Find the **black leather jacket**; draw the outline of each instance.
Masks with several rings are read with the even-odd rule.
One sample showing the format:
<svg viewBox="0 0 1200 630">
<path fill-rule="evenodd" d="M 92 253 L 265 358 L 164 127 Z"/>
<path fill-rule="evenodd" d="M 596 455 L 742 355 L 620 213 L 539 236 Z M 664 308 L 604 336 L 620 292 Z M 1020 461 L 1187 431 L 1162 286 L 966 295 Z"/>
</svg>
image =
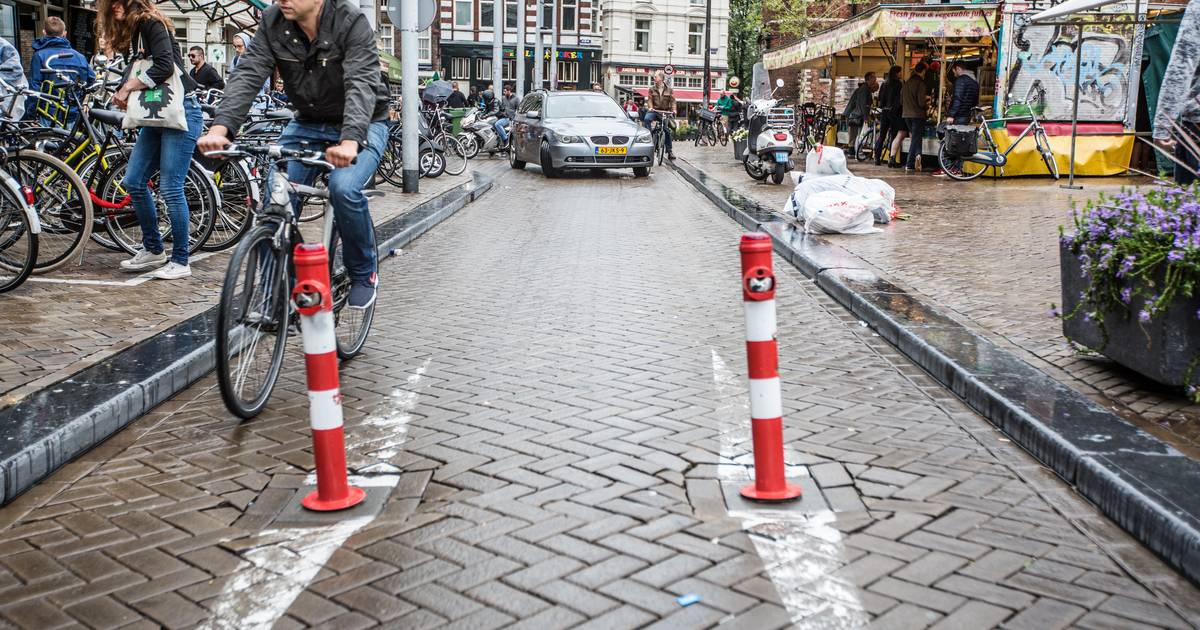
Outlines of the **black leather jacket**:
<svg viewBox="0 0 1200 630">
<path fill-rule="evenodd" d="M 382 80 L 374 32 L 357 5 L 346 0 L 325 0 L 315 41 L 310 44 L 297 23 L 284 18 L 278 6 L 270 6 L 265 11 L 259 28 L 234 71 L 229 76 L 223 99 L 214 121 L 235 133 L 244 121 L 250 105 L 274 70 L 278 68 L 290 103 L 297 111 L 297 119 L 304 122 L 332 123 L 341 125 L 341 139 L 366 144 L 369 123 L 387 119 L 389 96 Z"/>
</svg>

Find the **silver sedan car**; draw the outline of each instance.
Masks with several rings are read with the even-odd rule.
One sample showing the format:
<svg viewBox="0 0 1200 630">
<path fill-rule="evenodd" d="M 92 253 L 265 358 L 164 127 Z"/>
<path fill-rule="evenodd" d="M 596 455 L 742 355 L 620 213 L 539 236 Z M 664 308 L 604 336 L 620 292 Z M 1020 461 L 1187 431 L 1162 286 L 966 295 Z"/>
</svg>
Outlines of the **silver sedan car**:
<svg viewBox="0 0 1200 630">
<path fill-rule="evenodd" d="M 598 92 L 554 91 L 537 91 L 527 95 L 519 105 L 515 120 L 511 122 L 512 147 L 509 153 L 510 166 L 522 170 L 528 162 L 539 164 L 547 177 L 556 177 L 565 169 L 597 169 L 632 168 L 636 177 L 647 177 L 650 173 L 654 146 L 651 133 L 629 117 L 609 95 Z"/>
</svg>

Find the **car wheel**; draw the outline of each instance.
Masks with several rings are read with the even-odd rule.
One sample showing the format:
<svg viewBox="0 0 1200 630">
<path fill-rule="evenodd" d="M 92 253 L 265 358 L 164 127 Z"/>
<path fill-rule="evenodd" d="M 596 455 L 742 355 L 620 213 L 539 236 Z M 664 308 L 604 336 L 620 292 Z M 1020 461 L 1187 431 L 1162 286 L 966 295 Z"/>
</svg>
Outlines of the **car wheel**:
<svg viewBox="0 0 1200 630">
<path fill-rule="evenodd" d="M 650 167 L 634 167 L 633 170 L 635 177 L 640 178 L 648 177 L 650 173 Z"/>
<path fill-rule="evenodd" d="M 540 164 L 544 175 L 548 178 L 554 178 L 558 177 L 559 173 L 553 166 L 548 142 L 543 142 L 540 151 Z"/>
<path fill-rule="evenodd" d="M 517 153 L 514 145 L 514 148 L 508 152 L 510 167 L 516 170 L 522 170 L 526 167 L 526 162 L 517 158 Z"/>
</svg>

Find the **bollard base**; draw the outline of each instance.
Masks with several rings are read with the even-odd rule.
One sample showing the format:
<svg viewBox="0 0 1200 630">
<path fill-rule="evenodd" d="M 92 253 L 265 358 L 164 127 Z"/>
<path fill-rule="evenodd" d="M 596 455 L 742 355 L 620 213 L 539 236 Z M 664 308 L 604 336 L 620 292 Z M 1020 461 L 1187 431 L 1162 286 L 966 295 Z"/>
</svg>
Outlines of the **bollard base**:
<svg viewBox="0 0 1200 630">
<path fill-rule="evenodd" d="M 761 502 L 778 502 L 795 500 L 801 498 L 802 492 L 800 486 L 793 485 L 785 483 L 782 489 L 774 490 L 759 490 L 755 484 L 750 484 L 741 488 L 740 495 L 748 499 Z"/>
<path fill-rule="evenodd" d="M 304 508 L 315 511 L 333 511 L 345 509 L 355 506 L 362 502 L 366 495 L 365 491 L 360 488 L 350 485 L 346 496 L 338 499 L 330 500 L 322 500 L 317 491 L 313 491 L 303 499 L 301 503 Z"/>
</svg>

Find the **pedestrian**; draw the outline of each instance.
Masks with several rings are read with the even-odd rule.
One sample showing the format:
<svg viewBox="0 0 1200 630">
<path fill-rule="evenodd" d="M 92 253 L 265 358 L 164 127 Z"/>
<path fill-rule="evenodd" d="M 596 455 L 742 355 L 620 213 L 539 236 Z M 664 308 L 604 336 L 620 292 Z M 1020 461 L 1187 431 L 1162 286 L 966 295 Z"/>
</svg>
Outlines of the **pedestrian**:
<svg viewBox="0 0 1200 630">
<path fill-rule="evenodd" d="M 892 136 L 899 133 L 903 133 L 903 120 L 901 114 L 901 91 L 902 83 L 900 66 L 892 66 L 889 70 L 887 79 L 880 89 L 878 101 L 881 112 L 879 129 L 876 135 L 873 151 L 875 165 L 880 166 L 882 161 L 883 147 L 892 141 Z M 891 150 L 888 167 L 899 166 L 898 150 Z"/>
<path fill-rule="evenodd" d="M 604 91 L 602 86 L 600 83 L 596 83 L 594 82 L 591 87 L 592 91 L 598 92 L 602 92 Z"/>
<path fill-rule="evenodd" d="M 973 72 L 962 61 L 956 61 L 950 66 L 954 78 L 951 100 L 944 119 L 944 125 L 969 125 L 972 121 L 974 108 L 978 105 L 980 89 Z M 944 176 L 945 172 L 940 168 L 932 175 L 937 176 Z"/>
<path fill-rule="evenodd" d="M 910 145 L 905 166 L 906 172 L 915 169 L 918 156 L 921 155 L 926 120 L 927 98 L 924 78 L 927 72 L 927 66 L 922 62 L 918 62 L 913 69 L 912 73 L 903 86 L 901 94 L 902 108 L 902 113 L 910 141 Z"/>
<path fill-rule="evenodd" d="M 477 88 L 471 85 L 467 99 L 467 107 L 478 107 L 479 105 L 480 97 Z"/>
<path fill-rule="evenodd" d="M 867 72 L 863 80 L 853 92 L 843 113 L 847 120 L 849 133 L 849 150 L 854 153 L 856 141 L 863 125 L 870 120 L 873 94 L 878 88 L 878 83 L 874 72 Z"/>
<path fill-rule="evenodd" d="M 447 107 L 454 108 L 463 108 L 467 106 L 467 99 L 460 90 L 458 82 L 452 82 L 452 91 L 447 100 Z"/>
<path fill-rule="evenodd" d="M 49 16 L 43 28 L 43 37 L 37 39 L 32 43 L 33 53 L 30 62 L 29 85 L 40 91 L 51 94 L 69 87 L 71 83 L 76 81 L 89 84 L 94 80 L 95 74 L 86 58 L 72 47 L 65 37 L 66 26 L 63 20 L 55 16 Z M 64 96 L 60 111 L 67 111 L 67 117 L 61 121 L 64 126 L 70 126 L 76 113 L 73 108 L 68 110 L 69 105 Z M 40 105 L 47 107 L 46 103 L 39 103 L 31 97 L 24 105 L 31 113 Z M 69 75 L 62 80 L 54 73 L 47 73 L 45 69 L 48 62 L 52 69 Z M 43 125 L 48 125 L 52 122 L 50 118 L 43 116 L 41 121 Z"/>
<path fill-rule="evenodd" d="M 674 114 L 676 107 L 676 103 L 672 88 L 665 83 L 663 71 L 659 70 L 654 75 L 654 85 L 648 90 L 648 98 L 647 111 L 644 117 L 644 125 L 649 129 L 654 121 L 662 121 L 662 125 L 666 123 L 665 115 Z M 669 159 L 674 160 L 672 136 L 671 129 L 667 128 L 664 134 L 666 151 Z"/>
<path fill-rule="evenodd" d="M 121 263 L 124 270 L 133 272 L 156 268 L 155 278 L 172 280 L 190 276 L 189 255 L 189 210 L 184 193 L 184 183 L 203 123 L 199 102 L 191 93 L 197 85 L 184 70 L 172 21 L 150 0 L 97 0 L 97 26 L 112 51 L 125 51 L 127 59 L 133 59 L 135 51 L 141 58 L 152 60 L 152 66 L 142 74 L 126 76 L 111 100 L 124 110 L 130 98 L 140 97 L 140 91 L 169 81 L 174 73 L 178 73 L 184 89 L 183 106 L 187 123 L 187 130 L 152 127 L 141 128 L 129 157 L 123 185 L 130 197 L 142 232 L 142 249 L 132 258 Z M 149 188 L 150 177 L 159 173 L 156 193 L 166 205 L 171 225 L 172 251 L 169 260 L 160 237 L 157 205 Z"/>
<path fill-rule="evenodd" d="M 234 72 L 242 60 L 248 49 L 251 41 L 250 34 L 242 33 L 235 34 L 232 42 L 235 53 L 234 57 L 230 62 L 230 72 Z"/>
<path fill-rule="evenodd" d="M 632 98 L 626 98 L 623 103 L 623 107 L 626 112 L 635 114 L 635 117 L 639 112 L 639 108 L 637 102 Z"/>
<path fill-rule="evenodd" d="M 1189 150 L 1188 143 L 1179 141 L 1179 133 L 1175 132 L 1173 127 L 1178 120 L 1182 131 L 1194 138 L 1200 138 L 1200 0 L 1190 0 L 1185 10 L 1171 56 L 1165 72 L 1159 94 L 1152 135 L 1154 140 L 1165 150 L 1172 153 L 1183 164 L 1175 163 L 1175 181 L 1184 187 L 1196 181 L 1200 163 L 1200 156 Z"/>
<path fill-rule="evenodd" d="M 188 58 L 193 66 L 188 73 L 193 80 L 204 91 L 224 89 L 225 83 L 220 74 L 211 64 L 206 63 L 206 57 L 204 49 L 199 46 L 192 46 L 188 52 Z"/>
<path fill-rule="evenodd" d="M 493 125 L 502 141 L 502 147 L 506 147 L 509 140 L 508 126 L 515 117 L 520 100 L 515 94 L 513 86 L 509 85 L 504 85 L 502 95 L 497 102 L 497 113 L 499 117 Z"/>
<path fill-rule="evenodd" d="M 259 87 L 277 68 L 296 113 L 275 142 L 288 149 L 323 150 L 324 159 L 334 168 L 328 172 L 326 190 L 342 243 L 343 260 L 351 281 L 345 309 L 363 311 L 375 303 L 378 287 L 376 241 L 367 190 L 388 143 L 389 92 L 379 74 L 380 57 L 370 20 L 355 3 L 332 0 L 283 0 L 265 8 L 249 54 L 230 81 L 210 129 L 199 144 L 204 153 L 228 147 L 235 132 L 242 126 Z M 320 171 L 314 167 L 293 161 L 288 164 L 288 180 L 311 186 Z M 296 56 L 309 59 L 309 63 L 296 63 Z M 293 199 L 294 210 L 299 214 L 299 200 Z"/>
<path fill-rule="evenodd" d="M 23 117 L 25 108 L 25 100 L 19 96 L 19 91 L 26 89 L 28 85 L 22 66 L 20 54 L 13 45 L 6 39 L 0 36 L 0 78 L 18 91 L 4 97 L 0 104 L 6 116 L 13 119 L 19 119 Z"/>
</svg>

